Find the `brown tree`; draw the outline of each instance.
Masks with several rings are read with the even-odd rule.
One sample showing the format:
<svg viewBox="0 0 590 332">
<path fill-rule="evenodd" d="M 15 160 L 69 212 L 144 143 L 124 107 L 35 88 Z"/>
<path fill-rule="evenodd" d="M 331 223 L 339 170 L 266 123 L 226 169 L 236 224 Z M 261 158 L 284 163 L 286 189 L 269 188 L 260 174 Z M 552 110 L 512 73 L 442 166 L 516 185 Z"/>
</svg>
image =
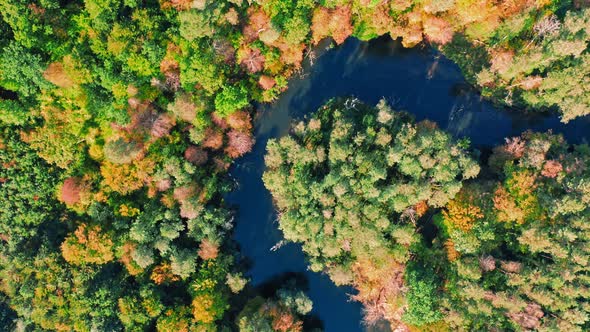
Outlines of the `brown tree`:
<svg viewBox="0 0 590 332">
<path fill-rule="evenodd" d="M 263 88 L 264 90 L 268 90 L 272 88 L 276 85 L 276 81 L 271 77 L 266 75 L 262 75 L 259 80 L 258 83 L 262 89 Z"/>
<path fill-rule="evenodd" d="M 199 257 L 204 260 L 212 260 L 217 258 L 219 251 L 219 246 L 215 243 L 209 239 L 205 239 L 201 241 L 198 252 Z"/>
<path fill-rule="evenodd" d="M 89 226 L 85 224 L 81 224 L 74 233 L 69 235 L 61 245 L 62 254 L 65 260 L 72 264 L 78 265 L 87 263 L 94 264 L 104 264 L 114 259 L 113 247 L 113 243 L 111 239 L 107 234 L 103 233 L 100 226 Z"/>
<path fill-rule="evenodd" d="M 428 40 L 432 42 L 442 44 L 446 44 L 452 40 L 454 33 L 453 28 L 450 23 L 443 19 L 438 17 L 430 16 L 425 18 L 423 22 L 424 32 Z"/>
<path fill-rule="evenodd" d="M 247 48 L 243 53 L 241 57 L 241 65 L 245 67 L 250 73 L 255 73 L 263 70 L 265 61 L 265 57 L 262 55 L 260 50 L 256 48 Z"/>
<path fill-rule="evenodd" d="M 232 128 L 237 130 L 246 131 L 250 131 L 252 127 L 250 114 L 245 111 L 237 111 L 227 116 L 227 124 Z"/>
<path fill-rule="evenodd" d="M 158 138 L 164 137 L 169 134 L 170 130 L 174 127 L 175 123 L 174 119 L 171 115 L 167 114 L 160 114 L 154 123 L 151 129 L 150 133 L 153 137 Z"/>
<path fill-rule="evenodd" d="M 228 138 L 228 145 L 225 150 L 228 155 L 233 158 L 237 158 L 243 155 L 251 150 L 254 144 L 254 140 L 250 133 L 241 132 L 241 131 L 232 130 L 227 134 Z"/>
<path fill-rule="evenodd" d="M 202 142 L 202 146 L 206 148 L 210 148 L 214 150 L 220 149 L 223 145 L 223 133 L 220 131 L 210 127 L 205 130 L 205 136 Z"/>
<path fill-rule="evenodd" d="M 196 165 L 202 165 L 206 163 L 208 159 L 208 152 L 196 146 L 191 145 L 185 150 L 184 154 L 184 158 L 188 161 Z"/>
</svg>

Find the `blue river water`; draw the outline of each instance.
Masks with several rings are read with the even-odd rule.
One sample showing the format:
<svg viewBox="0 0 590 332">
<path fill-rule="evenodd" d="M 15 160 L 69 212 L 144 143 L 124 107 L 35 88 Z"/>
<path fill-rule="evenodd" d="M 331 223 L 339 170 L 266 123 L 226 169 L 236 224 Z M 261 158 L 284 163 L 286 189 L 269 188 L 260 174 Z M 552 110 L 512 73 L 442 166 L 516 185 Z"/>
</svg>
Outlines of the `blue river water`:
<svg viewBox="0 0 590 332">
<path fill-rule="evenodd" d="M 363 310 L 360 304 L 349 301 L 349 294 L 354 294 L 354 289 L 347 287 L 336 287 L 326 275 L 309 271 L 300 245 L 289 243 L 272 252 L 271 248 L 282 240 L 270 193 L 266 190 L 261 179 L 264 169 L 264 155 L 267 141 L 287 134 L 291 123 L 314 111 L 331 97 L 353 96 L 369 104 L 376 104 L 383 97 L 396 109 L 413 113 L 417 120 L 427 119 L 437 122 L 440 128 L 445 129 L 457 137 L 469 137 L 474 146 L 490 146 L 502 143 L 505 137 L 516 136 L 527 130 L 543 131 L 551 130 L 555 133 L 562 133 L 571 144 L 585 142 L 590 136 L 590 117 L 582 118 L 563 125 L 557 116 L 545 115 L 529 115 L 519 112 L 495 108 L 466 83 L 459 69 L 454 63 L 427 46 L 405 49 L 397 42 L 387 38 L 381 38 L 370 42 L 349 39 L 342 45 L 335 48 L 319 46 L 313 65 L 308 58 L 300 75 L 290 80 L 289 87 L 275 103 L 259 106 L 255 132 L 257 141 L 252 152 L 236 161 L 230 172 L 237 185 L 236 190 L 226 196 L 226 201 L 237 208 L 234 238 L 239 244 L 242 254 L 252 262 L 248 275 L 255 287 L 288 272 L 295 272 L 307 279 L 308 293 L 314 304 L 312 314 L 322 321 L 324 330 L 328 332 L 352 332 L 365 330 L 361 323 Z"/>
</svg>

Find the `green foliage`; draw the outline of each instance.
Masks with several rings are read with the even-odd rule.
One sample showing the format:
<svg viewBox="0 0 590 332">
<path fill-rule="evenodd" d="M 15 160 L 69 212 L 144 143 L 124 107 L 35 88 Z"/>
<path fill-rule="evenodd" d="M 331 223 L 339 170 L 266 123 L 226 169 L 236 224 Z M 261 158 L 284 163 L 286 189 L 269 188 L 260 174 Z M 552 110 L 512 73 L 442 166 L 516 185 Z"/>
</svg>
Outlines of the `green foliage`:
<svg viewBox="0 0 590 332">
<path fill-rule="evenodd" d="M 248 93 L 244 86 L 227 86 L 216 96 L 215 101 L 215 108 L 217 113 L 222 117 L 226 117 L 235 112 L 249 105 Z"/>
<path fill-rule="evenodd" d="M 586 51 L 590 40 L 590 9 L 585 9 L 580 11 L 568 11 L 562 21 L 554 15 L 543 16 L 531 27 L 534 37 L 529 41 L 516 39 L 514 43 L 526 44 L 521 47 L 489 47 L 490 61 L 491 65 L 483 68 L 469 68 L 468 71 L 478 73 L 477 82 L 484 87 L 484 94 L 492 96 L 509 104 L 521 105 L 538 109 L 557 108 L 562 116 L 562 121 L 567 122 L 573 119 L 590 113 L 590 102 L 588 98 L 588 85 L 584 78 L 588 76 L 587 68 L 590 61 Z"/>
<path fill-rule="evenodd" d="M 158 330 L 162 331 L 219 330 L 226 328 L 231 292 L 238 293 L 247 283 L 234 266 L 235 250 L 228 242 L 231 213 L 223 204 L 223 195 L 231 188 L 225 173 L 230 161 L 252 147 L 248 114 L 234 115 L 252 102 L 273 101 L 287 86 L 287 79 L 300 68 L 308 44 L 331 36 L 339 44 L 354 32 L 364 40 L 388 33 L 410 47 L 423 40 L 446 45 L 442 51 L 461 66 L 466 76 L 496 102 L 538 109 L 560 109 L 563 122 L 588 113 L 588 10 L 573 10 L 571 1 L 311 1 L 232 1 L 0 0 L 0 160 L 0 255 L 1 300 L 0 325 L 7 327 L 16 312 L 18 329 L 77 331 Z M 588 148 L 583 145 L 567 152 L 558 138 L 528 136 L 524 156 L 495 153 L 492 160 L 501 184 L 477 180 L 465 187 L 461 181 L 475 177 L 479 168 L 465 153 L 466 146 L 426 122 L 415 125 L 408 115 L 393 112 L 383 103 L 374 109 L 350 100 L 343 105 L 333 101 L 307 123 L 296 126 L 294 136 L 270 143 L 265 180 L 281 211 L 281 227 L 289 240 L 303 242 L 313 270 L 326 270 L 337 284 L 354 284 L 359 291 L 355 298 L 380 310 L 385 303 L 408 304 L 405 316 L 393 307 L 387 317 L 405 317 L 408 322 L 433 329 L 441 305 L 450 326 L 476 330 L 529 328 L 522 322 L 532 322 L 547 330 L 587 330 L 587 191 L 585 183 Z M 310 300 L 297 291 L 282 291 L 269 300 L 253 300 L 235 323 L 245 330 L 301 330 L 301 317 L 311 309 Z M 420 217 L 428 207 L 442 208 L 455 213 L 436 217 L 440 231 L 431 247 L 423 246 Z M 84 203 L 66 206 L 56 201 L 66 178 L 83 179 Z M 412 259 L 440 267 L 426 274 L 403 271 Z M 185 155 L 190 142 L 208 158 L 202 163 L 192 163 Z M 244 65 L 243 52 L 259 48 L 254 69 Z M 492 261 L 507 268 L 489 270 Z M 445 278 L 444 289 L 436 288 L 439 278 Z M 520 263 L 520 273 L 507 271 Z M 467 302 L 473 306 L 454 315 Z M 442 292 L 443 302 L 431 300 Z"/>
<path fill-rule="evenodd" d="M 193 10 L 184 11 L 180 12 L 178 16 L 180 24 L 179 32 L 182 37 L 189 41 L 192 41 L 201 37 L 211 37 L 215 31 L 212 20 L 216 19 L 213 13 L 207 10 Z"/>
<path fill-rule="evenodd" d="M 396 271 L 410 259 L 410 250 L 419 240 L 415 234 L 416 208 L 419 204 L 441 207 L 462 188 L 462 180 L 475 177 L 480 168 L 452 138 L 428 122 L 415 124 L 408 114 L 394 111 L 382 101 L 377 107 L 369 107 L 354 99 L 332 100 L 318 110 L 310 120 L 294 125 L 292 136 L 269 141 L 265 158 L 267 169 L 263 176 L 265 186 L 269 189 L 280 212 L 280 227 L 286 239 L 302 243 L 304 252 L 308 255 L 311 268 L 316 271 L 326 270 L 337 284 L 353 283 L 362 293 L 356 297 L 368 305 L 374 305 L 371 301 L 380 301 L 401 291 L 390 284 L 397 284 L 392 270 Z M 416 317 L 434 306 L 420 297 L 431 291 L 427 283 L 415 290 L 416 312 L 409 316 L 411 321 L 418 322 Z M 372 300 L 371 289 L 379 283 L 388 284 L 388 293 Z M 434 313 L 419 323 L 429 323 L 441 317 Z M 362 264 L 365 271 L 351 268 Z"/>
<path fill-rule="evenodd" d="M 214 54 L 211 53 L 209 46 L 194 49 L 189 51 L 194 53 L 185 58 L 180 63 L 181 74 L 180 78 L 182 85 L 186 90 L 191 91 L 194 87 L 196 85 L 202 86 L 207 92 L 214 93 L 224 86 L 225 79 L 223 71 L 223 67 L 215 62 Z"/>
<path fill-rule="evenodd" d="M 281 288 L 270 298 L 255 297 L 247 302 L 244 308 L 239 314 L 237 319 L 237 323 L 240 332 L 279 331 L 303 331 L 303 318 L 311 311 L 312 303 L 310 299 L 291 282 L 287 282 L 286 285 Z"/>
<path fill-rule="evenodd" d="M 0 121 L 7 125 L 24 125 L 28 120 L 30 115 L 29 115 L 24 107 L 18 101 L 12 100 L 0 100 Z"/>
<path fill-rule="evenodd" d="M 4 298 L 0 304 L 0 325 L 8 329 L 14 329 L 15 327 L 15 321 L 17 318 L 16 314 L 12 309 L 8 307 L 6 299 L 5 300 Z"/>
<path fill-rule="evenodd" d="M 434 271 L 430 271 L 426 270 L 422 267 L 417 266 L 417 264 L 414 264 L 407 268 L 405 279 L 407 286 L 409 290 L 406 295 L 408 307 L 404 314 L 403 320 L 409 324 L 416 326 L 422 326 L 427 324 L 431 324 L 442 319 L 443 315 L 438 309 L 438 300 L 440 296 L 437 291 L 438 286 L 435 280 Z"/>
<path fill-rule="evenodd" d="M 41 247 L 37 254 L 33 254 L 29 258 L 25 253 L 12 254 L 10 260 L 0 271 L 3 279 L 8 281 L 3 290 L 11 299 L 11 306 L 28 322 L 34 322 L 38 328 L 49 330 L 65 329 L 72 330 L 88 330 L 92 327 L 107 330 L 122 328 L 114 311 L 117 296 L 122 291 L 121 286 L 111 282 L 97 271 L 90 268 L 71 269 L 56 255 L 49 252 L 47 247 Z M 23 278 L 25 282 L 17 282 L 18 278 Z"/>
<path fill-rule="evenodd" d="M 41 89 L 50 87 L 49 83 L 42 77 L 43 69 L 43 64 L 40 56 L 32 53 L 25 48 L 14 42 L 12 42 L 2 50 L 0 58 L 0 85 L 9 90 L 18 92 L 22 96 L 26 98 L 31 97 Z"/>
<path fill-rule="evenodd" d="M 582 331 L 588 328 L 589 320 L 584 308 L 584 301 L 578 301 L 589 296 L 584 290 L 589 286 L 587 277 L 589 253 L 586 249 L 590 238 L 589 228 L 585 224 L 589 211 L 585 202 L 590 198 L 583 184 L 590 174 L 582 165 L 590 161 L 589 148 L 584 145 L 569 148 L 561 136 L 527 133 L 520 137 L 514 138 L 496 149 L 490 160 L 501 165 L 499 177 L 502 182 L 495 189 L 484 182 L 476 186 L 466 187 L 467 193 L 458 197 L 479 197 L 472 201 L 483 213 L 484 217 L 477 219 L 472 229 L 446 232 L 447 240 L 458 254 L 449 255 L 450 262 L 443 264 L 448 288 L 448 300 L 443 302 L 450 312 L 449 321 L 454 328 L 485 329 L 501 326 L 506 329 L 528 329 L 570 331 Z M 473 237 L 478 243 L 469 252 L 460 243 L 465 236 Z M 488 232 L 480 231 L 487 228 Z"/>
<path fill-rule="evenodd" d="M 0 168 L 0 178 L 2 182 L 0 189 L 0 198 L 4 207 L 0 216 L 0 232 L 12 239 L 11 245 L 19 243 L 19 239 L 35 236 L 39 230 L 38 228 L 41 224 L 51 221 L 60 210 L 54 196 L 54 191 L 59 181 L 60 171 L 46 163 L 36 155 L 34 151 L 24 143 L 16 138 L 18 135 L 14 130 L 4 129 L 0 136 L 3 147 L 0 151 L 0 161 L 4 166 Z"/>
</svg>

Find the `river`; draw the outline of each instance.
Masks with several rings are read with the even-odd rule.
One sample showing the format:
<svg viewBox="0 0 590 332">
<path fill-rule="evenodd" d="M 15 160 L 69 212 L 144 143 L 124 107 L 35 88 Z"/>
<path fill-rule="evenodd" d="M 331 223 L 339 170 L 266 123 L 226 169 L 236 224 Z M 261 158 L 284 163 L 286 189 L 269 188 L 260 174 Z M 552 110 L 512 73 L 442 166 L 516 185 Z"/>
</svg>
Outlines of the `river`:
<svg viewBox="0 0 590 332">
<path fill-rule="evenodd" d="M 543 131 L 550 129 L 555 133 L 562 133 L 570 143 L 584 142 L 590 135 L 590 117 L 572 121 L 566 125 L 559 122 L 558 116 L 528 115 L 512 111 L 496 109 L 465 82 L 458 67 L 436 51 L 426 46 L 404 49 L 401 44 L 388 38 L 381 38 L 367 43 L 349 38 L 342 46 L 326 49 L 325 45 L 318 47 L 318 55 L 312 66 L 308 58 L 300 76 L 290 80 L 289 87 L 275 103 L 259 106 L 255 127 L 256 142 L 253 151 L 235 162 L 229 173 L 237 183 L 237 189 L 226 196 L 226 201 L 237 208 L 234 238 L 240 245 L 242 254 L 253 263 L 247 274 L 254 286 L 260 285 L 287 272 L 295 272 L 307 279 L 308 293 L 314 304 L 312 314 L 322 321 L 325 332 L 348 332 L 363 331 L 361 305 L 348 300 L 354 289 L 346 287 L 335 287 L 326 275 L 308 271 L 304 255 L 297 244 L 287 244 L 274 251 L 270 249 L 282 240 L 270 194 L 265 188 L 261 179 L 264 169 L 264 154 L 268 139 L 285 136 L 291 123 L 314 111 L 327 100 L 334 97 L 353 96 L 373 106 L 383 97 L 396 109 L 407 111 L 415 115 L 417 120 L 427 119 L 437 122 L 440 128 L 445 129 L 457 137 L 469 137 L 474 146 L 487 146 L 501 144 L 505 137 L 516 136 L 528 129 Z"/>
</svg>

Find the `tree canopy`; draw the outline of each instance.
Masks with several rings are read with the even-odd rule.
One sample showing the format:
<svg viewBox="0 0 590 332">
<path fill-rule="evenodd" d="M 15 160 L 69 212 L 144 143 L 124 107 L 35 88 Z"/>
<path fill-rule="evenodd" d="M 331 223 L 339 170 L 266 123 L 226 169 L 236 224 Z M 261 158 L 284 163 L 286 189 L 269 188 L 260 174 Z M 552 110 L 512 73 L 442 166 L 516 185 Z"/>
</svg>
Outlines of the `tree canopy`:
<svg viewBox="0 0 590 332">
<path fill-rule="evenodd" d="M 337 285 L 352 284 L 360 291 L 356 298 L 364 303 L 368 310 L 379 310 L 374 319 L 393 316 L 396 308 L 381 308 L 384 303 L 399 300 L 403 297 L 403 269 L 410 259 L 411 249 L 421 241 L 416 231 L 416 221 L 429 207 L 442 207 L 461 190 L 463 180 L 475 177 L 479 171 L 479 166 L 469 155 L 467 141 L 456 142 L 433 123 L 425 121 L 416 124 L 407 113 L 393 111 L 383 100 L 374 108 L 353 99 L 331 101 L 322 107 L 307 121 L 295 125 L 291 136 L 269 141 L 265 158 L 267 169 L 263 176 L 264 183 L 271 192 L 280 214 L 280 227 L 287 240 L 303 243 L 303 249 L 309 257 L 311 270 L 326 271 Z"/>
<path fill-rule="evenodd" d="M 298 0 L 122 0 L 2 0 L 0 4 L 0 250 L 0 324 L 26 330 L 86 331 L 90 330 L 179 331 L 235 328 L 240 294 L 246 283 L 235 244 L 231 242 L 232 213 L 222 198 L 233 186 L 226 173 L 233 161 L 253 149 L 254 104 L 275 101 L 306 58 L 314 59 L 314 46 L 327 37 L 339 45 L 351 36 L 365 40 L 388 34 L 410 48 L 425 41 L 459 64 L 467 79 L 494 102 L 529 111 L 557 111 L 565 122 L 588 114 L 589 12 L 584 1 L 554 0 L 499 1 L 485 0 Z M 383 103 L 376 108 L 350 101 L 327 104 L 315 117 L 295 128 L 293 137 L 270 143 L 265 180 L 282 212 L 281 227 L 288 239 L 303 243 L 314 271 L 326 270 L 337 284 L 353 284 L 359 291 L 355 298 L 365 303 L 368 317 L 428 326 L 462 314 L 444 311 L 467 295 L 451 295 L 442 302 L 431 300 L 444 286 L 463 285 L 450 265 L 432 272 L 432 261 L 443 254 L 415 248 L 428 244 L 421 237 L 417 220 L 441 207 L 439 248 L 455 259 L 462 273 L 474 273 L 474 263 L 465 256 L 485 254 L 486 267 L 501 260 L 553 270 L 528 274 L 523 284 L 511 283 L 519 309 L 497 306 L 495 320 L 504 327 L 533 326 L 566 329 L 588 329 L 584 266 L 584 175 L 567 169 L 573 167 L 556 155 L 539 166 L 506 169 L 498 151 L 493 159 L 502 186 L 464 185 L 463 180 L 475 177 L 480 167 L 469 157 L 467 141 L 456 141 L 429 122 L 414 123 L 409 115 L 393 111 Z M 304 313 L 294 314 L 292 305 L 274 303 L 277 316 L 260 318 L 276 330 L 297 329 Z M 480 313 L 452 326 L 488 327 L 490 314 Z M 507 278 L 496 271 L 493 281 L 474 279 L 472 284 L 499 285 Z M 560 154 L 583 160 L 584 146 Z M 566 289 L 567 297 L 540 296 L 557 289 Z M 497 240 L 506 229 L 519 234 L 509 240 Z M 489 201 L 478 198 L 485 187 L 495 194 Z M 491 204 L 506 211 L 489 220 Z M 572 284 L 560 284 L 557 271 L 568 271 L 563 278 Z M 544 140 L 526 138 L 526 146 Z M 536 282 L 547 288 L 525 289 Z M 272 326 L 281 317 L 293 320 Z M 264 305 L 253 310 L 264 316 Z M 549 277 L 538 282 L 539 273 Z M 509 288 L 498 286 L 495 294 Z"/>
</svg>

